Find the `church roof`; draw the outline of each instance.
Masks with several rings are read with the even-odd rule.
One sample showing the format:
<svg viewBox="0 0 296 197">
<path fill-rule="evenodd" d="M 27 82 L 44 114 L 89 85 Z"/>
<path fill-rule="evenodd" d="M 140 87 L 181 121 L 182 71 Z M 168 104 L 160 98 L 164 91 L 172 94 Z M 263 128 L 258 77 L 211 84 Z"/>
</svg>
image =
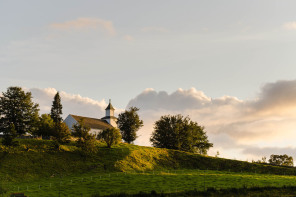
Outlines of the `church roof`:
<svg viewBox="0 0 296 197">
<path fill-rule="evenodd" d="M 84 122 L 86 126 L 87 126 L 93 129 L 99 129 L 104 130 L 108 128 L 112 128 L 113 126 L 108 123 L 107 121 L 100 119 L 86 117 L 74 115 L 70 114 L 77 122 L 83 119 Z"/>
<path fill-rule="evenodd" d="M 111 102 L 111 98 L 109 101 L 109 104 L 105 110 L 112 109 L 110 110 L 114 110 L 116 109 L 112 106 Z"/>
</svg>

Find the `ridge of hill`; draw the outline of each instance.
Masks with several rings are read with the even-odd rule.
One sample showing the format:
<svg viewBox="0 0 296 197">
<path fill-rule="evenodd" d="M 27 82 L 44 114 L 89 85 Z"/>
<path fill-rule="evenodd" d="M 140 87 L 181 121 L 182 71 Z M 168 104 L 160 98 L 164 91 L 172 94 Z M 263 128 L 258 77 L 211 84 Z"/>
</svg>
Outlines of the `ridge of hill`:
<svg viewBox="0 0 296 197">
<path fill-rule="evenodd" d="M 19 146 L 9 148 L 4 146 L 0 145 L 0 176 L 4 181 L 17 182 L 35 180 L 42 178 L 72 176 L 87 173 L 105 173 L 114 172 L 145 171 L 184 169 L 217 170 L 221 171 L 242 172 L 269 174 L 296 175 L 296 167 L 286 167 L 267 165 L 235 160 L 206 156 L 174 150 L 139 146 L 122 143 L 110 149 L 105 147 L 105 144 L 102 143 L 98 145 L 98 152 L 90 154 L 85 154 L 76 147 L 74 141 L 66 145 L 62 145 L 60 151 L 56 151 L 51 147 L 55 147 L 53 141 L 31 139 L 27 140 L 19 140 Z"/>
</svg>

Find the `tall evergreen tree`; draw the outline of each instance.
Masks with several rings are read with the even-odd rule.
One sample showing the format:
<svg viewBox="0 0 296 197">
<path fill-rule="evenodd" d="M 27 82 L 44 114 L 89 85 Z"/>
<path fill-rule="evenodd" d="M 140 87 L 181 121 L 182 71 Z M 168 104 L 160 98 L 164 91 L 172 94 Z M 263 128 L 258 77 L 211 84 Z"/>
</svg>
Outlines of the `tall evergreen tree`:
<svg viewBox="0 0 296 197">
<path fill-rule="evenodd" d="M 31 92 L 24 92 L 21 87 L 8 87 L 7 92 L 3 92 L 0 98 L 0 132 L 5 132 L 5 130 L 15 130 L 18 135 L 25 134 L 26 132 L 33 133 L 37 129 L 38 117 L 39 117 L 38 113 L 39 109 L 38 108 L 38 104 L 36 104 L 32 101 L 32 97 Z M 10 128 L 13 123 L 13 129 Z"/>
<path fill-rule="evenodd" d="M 62 109 L 61 98 L 59 94 L 59 93 L 58 91 L 54 97 L 54 99 L 51 110 L 51 117 L 55 123 L 59 123 L 63 121 L 62 116 L 61 118 L 62 113 Z"/>
</svg>

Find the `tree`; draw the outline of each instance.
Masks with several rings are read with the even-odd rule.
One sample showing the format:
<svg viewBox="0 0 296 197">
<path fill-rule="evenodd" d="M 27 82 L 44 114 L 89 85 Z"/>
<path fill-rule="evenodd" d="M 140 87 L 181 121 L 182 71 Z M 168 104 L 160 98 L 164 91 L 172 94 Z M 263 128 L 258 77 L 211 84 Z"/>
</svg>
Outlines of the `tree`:
<svg viewBox="0 0 296 197">
<path fill-rule="evenodd" d="M 58 146 L 63 143 L 66 143 L 70 141 L 70 137 L 71 135 L 70 131 L 68 127 L 64 122 L 59 122 L 61 123 L 55 123 L 54 126 L 52 136 L 53 136 L 53 140 L 55 140 L 58 144 Z"/>
<path fill-rule="evenodd" d="M 37 129 L 35 134 L 38 136 L 49 137 L 53 135 L 54 127 L 55 126 L 53 120 L 49 114 L 42 114 L 40 118 L 39 116 L 38 128 L 39 129 Z"/>
<path fill-rule="evenodd" d="M 83 120 L 83 119 L 81 120 L 73 126 L 72 133 L 73 136 L 78 138 L 77 143 L 78 147 L 80 147 L 86 152 L 95 152 L 96 142 L 95 135 L 93 135 L 89 133 L 90 129 L 90 127 L 86 126 Z"/>
<path fill-rule="evenodd" d="M 62 109 L 61 98 L 59 94 L 59 93 L 58 91 L 54 97 L 54 99 L 51 110 L 51 117 L 55 123 L 59 123 L 63 121 L 62 116 L 61 118 L 62 113 Z"/>
<path fill-rule="evenodd" d="M 130 144 L 132 142 L 138 137 L 136 133 L 143 125 L 143 122 L 144 121 L 140 120 L 138 113 L 136 112 L 140 110 L 139 109 L 135 107 L 130 107 L 129 110 L 125 110 L 124 112 L 119 114 L 117 122 L 118 128 L 120 129 L 122 137 L 122 139 L 126 142 Z"/>
<path fill-rule="evenodd" d="M 293 166 L 293 157 L 291 156 L 285 155 L 287 154 L 281 155 L 275 155 L 273 154 L 270 156 L 269 163 L 273 165 L 289 166 Z"/>
<path fill-rule="evenodd" d="M 20 135 L 27 133 L 25 132 L 33 133 L 36 129 L 39 115 L 38 114 L 39 109 L 38 108 L 38 104 L 36 104 L 32 101 L 32 97 L 31 92 L 25 92 L 19 87 L 8 87 L 6 92 L 2 92 L 3 96 L 0 97 L 0 131 L 5 132 L 6 128 L 8 130 L 12 122 L 17 134 Z"/>
<path fill-rule="evenodd" d="M 13 140 L 16 138 L 17 134 L 17 132 L 16 131 L 13 123 L 10 123 L 9 127 L 7 128 L 9 129 L 5 129 L 3 133 L 4 135 L 3 137 L 2 144 L 6 146 L 10 146 L 14 144 Z"/>
<path fill-rule="evenodd" d="M 155 122 L 154 130 L 150 139 L 154 147 L 173 149 L 185 151 L 190 152 L 196 152 L 202 154 L 206 154 L 210 147 L 213 147 L 213 144 L 208 141 L 206 133 L 204 130 L 204 127 L 200 126 L 195 122 L 191 121 L 189 117 L 184 117 L 180 115 L 170 116 L 172 115 L 161 116 L 160 120 Z"/>
<path fill-rule="evenodd" d="M 118 144 L 121 140 L 121 135 L 119 129 L 112 127 L 114 128 L 109 128 L 104 130 L 104 131 L 99 134 L 98 138 L 104 140 L 106 143 L 108 148 L 111 148 L 112 145 Z"/>
</svg>

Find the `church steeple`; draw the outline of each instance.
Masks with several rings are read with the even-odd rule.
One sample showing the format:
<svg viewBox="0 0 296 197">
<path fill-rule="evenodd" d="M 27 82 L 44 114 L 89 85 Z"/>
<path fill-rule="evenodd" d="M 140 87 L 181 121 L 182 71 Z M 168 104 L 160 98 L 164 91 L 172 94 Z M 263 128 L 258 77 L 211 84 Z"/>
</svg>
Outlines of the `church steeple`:
<svg viewBox="0 0 296 197">
<path fill-rule="evenodd" d="M 118 118 L 114 117 L 114 113 L 115 109 L 112 105 L 111 103 L 111 99 L 109 99 L 109 103 L 106 109 L 105 108 L 106 113 L 105 117 L 101 118 L 106 121 L 111 125 L 114 127 L 117 127 L 116 121 L 117 119 Z"/>
</svg>

